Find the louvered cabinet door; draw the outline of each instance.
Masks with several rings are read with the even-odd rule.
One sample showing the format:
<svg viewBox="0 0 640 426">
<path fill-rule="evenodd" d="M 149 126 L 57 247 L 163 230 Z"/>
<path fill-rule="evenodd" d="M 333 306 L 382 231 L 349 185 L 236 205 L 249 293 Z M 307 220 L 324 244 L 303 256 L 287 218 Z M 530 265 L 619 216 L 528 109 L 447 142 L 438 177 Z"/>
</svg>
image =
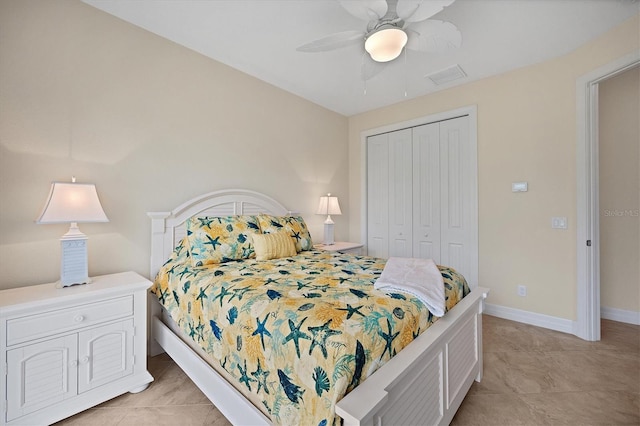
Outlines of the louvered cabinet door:
<svg viewBox="0 0 640 426">
<path fill-rule="evenodd" d="M 127 320 L 84 331 L 78 334 L 79 345 L 78 350 L 78 392 L 82 393 L 126 376 L 133 374 L 134 334 L 134 326 L 133 319 Z"/>
<path fill-rule="evenodd" d="M 18 348 L 7 351 L 7 390 L 7 422 L 27 414 L 47 407 L 73 397 L 77 394 L 77 335 L 73 334 Z"/>
</svg>

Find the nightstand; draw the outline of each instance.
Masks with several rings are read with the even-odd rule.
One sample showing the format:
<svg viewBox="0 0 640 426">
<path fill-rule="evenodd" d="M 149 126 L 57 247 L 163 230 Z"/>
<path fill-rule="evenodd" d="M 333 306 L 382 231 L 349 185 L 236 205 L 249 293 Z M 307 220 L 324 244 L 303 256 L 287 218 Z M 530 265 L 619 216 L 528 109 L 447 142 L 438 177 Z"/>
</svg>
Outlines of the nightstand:
<svg viewBox="0 0 640 426">
<path fill-rule="evenodd" d="M 152 283 L 133 271 L 95 277 L 90 284 L 60 288 L 53 283 L 0 291 L 0 328 L 3 332 L 0 341 L 0 364 L 5 368 L 0 389 L 0 401 L 4 402 L 0 420 L 0 425 L 29 424 L 50 424 L 87 409 L 126 392 L 141 392 L 154 380 L 146 368 L 147 328 L 147 290 Z"/>
<path fill-rule="evenodd" d="M 335 252 L 345 253 L 346 254 L 361 255 L 362 253 L 363 244 L 359 243 L 347 242 L 336 242 L 330 245 L 318 244 L 314 245 L 314 249 Z"/>
</svg>

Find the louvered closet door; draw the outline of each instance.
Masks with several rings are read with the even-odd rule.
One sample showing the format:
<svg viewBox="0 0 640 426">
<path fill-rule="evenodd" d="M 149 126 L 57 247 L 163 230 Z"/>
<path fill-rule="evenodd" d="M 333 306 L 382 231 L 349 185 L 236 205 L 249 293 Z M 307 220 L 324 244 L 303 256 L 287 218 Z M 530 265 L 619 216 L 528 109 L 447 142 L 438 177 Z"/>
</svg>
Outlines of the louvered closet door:
<svg viewBox="0 0 640 426">
<path fill-rule="evenodd" d="M 469 282 L 477 283 L 477 278 L 473 264 L 476 249 L 473 215 L 477 213 L 473 209 L 476 190 L 476 178 L 471 172 L 476 169 L 472 166 L 472 156 L 469 138 L 468 117 L 461 117 L 455 119 L 444 121 L 440 123 L 441 172 L 440 176 L 441 186 L 441 263 L 453 267 L 466 277 Z"/>
<path fill-rule="evenodd" d="M 387 258 L 389 254 L 389 228 L 388 224 L 389 218 L 389 153 L 388 134 L 381 134 L 367 138 L 367 239 L 368 255 L 376 257 Z"/>
<path fill-rule="evenodd" d="M 440 123 L 432 123 L 413 128 L 413 257 L 433 259 L 436 263 L 440 263 L 440 242 L 441 236 L 440 225 Z"/>
<path fill-rule="evenodd" d="M 389 257 L 411 257 L 413 250 L 413 218 L 413 184 L 412 157 L 413 153 L 412 132 L 410 128 L 389 133 L 389 202 L 388 206 L 389 212 Z"/>
</svg>

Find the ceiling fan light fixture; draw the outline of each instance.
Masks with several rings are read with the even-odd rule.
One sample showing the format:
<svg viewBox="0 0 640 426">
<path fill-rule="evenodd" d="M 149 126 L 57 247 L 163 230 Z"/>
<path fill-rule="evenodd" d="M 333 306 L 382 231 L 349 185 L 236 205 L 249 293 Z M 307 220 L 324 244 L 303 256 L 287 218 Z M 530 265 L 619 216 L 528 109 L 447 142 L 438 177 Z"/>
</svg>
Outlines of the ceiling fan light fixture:
<svg viewBox="0 0 640 426">
<path fill-rule="evenodd" d="M 365 44 L 365 49 L 370 55 L 373 60 L 379 62 L 388 62 L 397 58 L 401 53 L 407 42 L 408 37 L 405 31 L 393 25 L 383 25 L 378 29 L 367 37 Z"/>
</svg>

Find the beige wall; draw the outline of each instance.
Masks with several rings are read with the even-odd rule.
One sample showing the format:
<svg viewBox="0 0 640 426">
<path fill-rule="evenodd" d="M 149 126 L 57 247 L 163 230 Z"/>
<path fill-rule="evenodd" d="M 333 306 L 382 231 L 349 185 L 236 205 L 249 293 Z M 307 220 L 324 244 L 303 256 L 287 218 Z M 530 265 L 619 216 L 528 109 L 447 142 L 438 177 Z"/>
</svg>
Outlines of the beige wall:
<svg viewBox="0 0 640 426">
<path fill-rule="evenodd" d="M 110 223 L 79 225 L 89 237 L 90 275 L 129 270 L 148 275 L 150 228 L 146 212 L 168 210 L 198 194 L 234 186 L 264 192 L 305 216 L 316 239 L 322 240 L 322 217 L 314 215 L 319 196 L 329 191 L 339 196 L 344 215 L 336 218 L 336 238 L 346 238 L 348 231 L 347 119 L 343 117 L 131 25 L 78 1 L 2 0 L 0 10 L 0 289 L 52 281 L 59 277 L 59 237 L 66 232 L 67 225 L 36 225 L 34 221 L 44 204 L 52 180 L 68 181 L 73 174 L 81 182 L 95 182 Z"/>
<path fill-rule="evenodd" d="M 603 65 L 639 49 L 639 19 L 637 15 L 615 29 L 566 56 L 373 111 L 349 118 L 350 235 L 352 240 L 361 240 L 362 150 L 361 131 L 470 105 L 478 105 L 479 229 L 479 284 L 491 288 L 488 303 L 569 319 L 576 318 L 576 82 L 579 77 Z M 568 230 L 553 230 L 550 225 L 552 216 L 568 216 Z M 530 190 L 525 193 L 511 193 L 511 182 L 528 181 Z M 517 297 L 516 289 L 519 284 L 528 286 L 528 297 Z"/>
<path fill-rule="evenodd" d="M 599 167 L 600 227 L 600 251 L 601 305 L 604 307 L 635 311 L 640 311 L 640 125 L 640 67 L 636 67 L 599 84 Z"/>
</svg>

